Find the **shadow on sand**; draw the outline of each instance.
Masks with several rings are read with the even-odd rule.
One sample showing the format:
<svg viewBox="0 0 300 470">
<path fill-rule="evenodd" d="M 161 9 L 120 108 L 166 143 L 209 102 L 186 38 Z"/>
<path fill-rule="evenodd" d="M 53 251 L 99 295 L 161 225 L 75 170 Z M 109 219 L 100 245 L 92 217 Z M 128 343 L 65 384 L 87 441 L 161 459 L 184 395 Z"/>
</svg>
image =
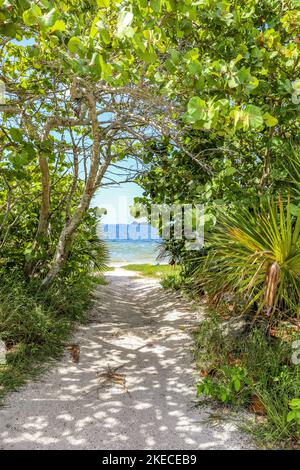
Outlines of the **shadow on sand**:
<svg viewBox="0 0 300 470">
<path fill-rule="evenodd" d="M 250 448 L 245 440 L 235 428 L 227 422 L 214 428 L 206 422 L 207 410 L 195 408 L 195 379 L 192 368 L 190 338 L 181 326 L 198 323 L 197 313 L 188 308 L 187 303 L 170 292 L 164 292 L 155 281 L 135 277 L 133 273 L 119 269 L 106 275 L 110 282 L 110 286 L 100 286 L 95 294 L 95 303 L 91 315 L 91 323 L 80 327 L 74 339 L 81 347 L 81 356 L 79 364 L 74 364 L 68 355 L 38 383 L 31 383 L 20 392 L 12 394 L 7 401 L 6 406 L 0 410 L 0 440 L 2 449 L 209 449 Z M 109 368 L 121 367 L 117 370 L 126 379 L 126 389 L 113 381 L 102 383 L 99 377 Z"/>
</svg>

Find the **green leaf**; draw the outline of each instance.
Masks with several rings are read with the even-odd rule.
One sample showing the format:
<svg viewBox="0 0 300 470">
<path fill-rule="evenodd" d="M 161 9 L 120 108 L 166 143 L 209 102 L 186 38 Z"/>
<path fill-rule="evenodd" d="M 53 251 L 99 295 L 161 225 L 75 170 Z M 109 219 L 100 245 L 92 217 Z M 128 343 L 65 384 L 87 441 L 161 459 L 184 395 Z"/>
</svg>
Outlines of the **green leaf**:
<svg viewBox="0 0 300 470">
<path fill-rule="evenodd" d="M 111 78 L 112 74 L 112 67 L 110 63 L 105 62 L 101 54 L 97 53 L 94 53 L 91 60 L 90 64 L 89 64 L 97 75 L 105 80 L 109 80 Z"/>
<path fill-rule="evenodd" d="M 110 0 L 97 0 L 97 5 L 101 8 L 108 8 L 110 4 Z"/>
<path fill-rule="evenodd" d="M 231 76 L 231 77 L 228 81 L 228 85 L 230 88 L 234 88 L 238 87 L 239 83 L 239 81 L 237 77 L 235 76 Z"/>
<path fill-rule="evenodd" d="M 51 27 L 51 32 L 60 31 L 60 32 L 64 32 L 66 30 L 66 26 L 64 22 L 61 20 L 56 20 L 55 24 Z"/>
<path fill-rule="evenodd" d="M 245 113 L 248 115 L 249 119 L 249 127 L 253 129 L 257 129 L 262 127 L 264 123 L 262 113 L 260 108 L 254 105 L 247 105 L 245 108 Z"/>
<path fill-rule="evenodd" d="M 226 175 L 231 176 L 237 172 L 236 168 L 232 167 L 227 167 L 225 170 Z"/>
<path fill-rule="evenodd" d="M 295 418 L 295 416 L 296 414 L 294 410 L 292 411 L 290 411 L 287 416 L 287 422 L 290 422 L 294 420 Z"/>
<path fill-rule="evenodd" d="M 21 130 L 22 129 L 15 128 L 11 128 L 9 132 L 10 135 L 13 140 L 14 141 L 19 143 L 23 142 L 23 134 Z"/>
<path fill-rule="evenodd" d="M 215 225 L 216 223 L 216 218 L 214 214 L 210 213 L 206 213 L 204 216 L 204 227 L 205 231 L 211 230 Z M 209 199 L 208 197 L 207 199 Z"/>
<path fill-rule="evenodd" d="M 201 120 L 205 118 L 206 114 L 207 107 L 206 102 L 199 97 L 198 96 L 194 96 L 189 100 L 188 107 L 188 114 L 193 118 L 196 120 Z"/>
<path fill-rule="evenodd" d="M 32 11 L 32 8 L 29 9 L 23 12 L 23 20 L 26 26 L 32 26 L 36 24 L 37 23 L 37 19 L 34 15 Z"/>
<path fill-rule="evenodd" d="M 111 77 L 112 73 L 112 68 L 111 64 L 105 62 L 103 59 L 102 55 L 99 54 L 99 62 L 101 69 L 102 74 L 101 72 L 102 77 L 104 80 L 108 80 Z"/>
<path fill-rule="evenodd" d="M 245 88 L 246 88 L 247 91 L 250 92 L 257 88 L 259 84 L 259 80 L 256 77 L 252 76 L 251 77 Z"/>
<path fill-rule="evenodd" d="M 122 9 L 119 14 L 117 24 L 117 31 L 116 33 L 117 37 L 122 38 L 125 34 L 127 26 L 128 28 L 131 24 L 133 19 L 133 13 L 124 9 Z"/>
<path fill-rule="evenodd" d="M 54 7 L 53 9 L 49 11 L 50 12 L 44 15 L 40 18 L 40 24 L 44 27 L 48 29 L 53 27 L 58 19 L 59 15 L 56 9 Z"/>
<path fill-rule="evenodd" d="M 300 398 L 296 398 L 292 399 L 289 403 L 289 407 L 293 410 L 300 410 Z"/>
<path fill-rule="evenodd" d="M 17 28 L 16 23 L 8 23 L 1 25 L 0 23 L 0 27 L 1 35 L 3 35 L 11 38 L 15 38 L 17 34 Z"/>
<path fill-rule="evenodd" d="M 137 0 L 138 4 L 140 8 L 147 8 L 148 6 L 148 0 Z"/>
<path fill-rule="evenodd" d="M 151 0 L 150 4 L 152 9 L 154 9 L 152 10 L 158 13 L 160 11 L 161 5 L 161 0 Z"/>
<path fill-rule="evenodd" d="M 236 378 L 234 381 L 234 388 L 237 393 L 239 391 L 241 387 L 241 383 L 239 379 Z"/>
<path fill-rule="evenodd" d="M 34 4 L 31 7 L 32 14 L 37 18 L 41 16 L 42 15 L 42 11 L 40 7 L 38 5 Z"/>
<path fill-rule="evenodd" d="M 98 18 L 95 18 L 93 22 L 92 23 L 92 24 L 90 32 L 90 38 L 92 39 L 96 38 L 95 37 L 99 32 L 98 25 L 99 23 Z"/>
<path fill-rule="evenodd" d="M 99 53 L 94 53 L 92 57 L 91 61 L 89 65 L 91 66 L 100 65 L 99 58 Z"/>
<path fill-rule="evenodd" d="M 27 154 L 27 157 L 28 161 L 33 160 L 36 158 L 36 151 L 32 142 L 23 142 L 23 147 Z"/>
<path fill-rule="evenodd" d="M 56 48 L 59 43 L 59 38 L 57 36 L 53 35 L 50 38 L 50 46 L 54 48 L 55 46 Z"/>
<path fill-rule="evenodd" d="M 100 36 L 102 40 L 105 44 L 110 44 L 111 40 L 111 37 L 108 30 L 106 28 L 102 28 L 101 30 L 100 28 Z"/>
<path fill-rule="evenodd" d="M 292 81 L 292 86 L 295 91 L 299 93 L 300 93 L 300 79 L 295 80 L 293 83 Z"/>
<path fill-rule="evenodd" d="M 82 50 L 84 46 L 83 45 L 82 41 L 77 37 L 73 37 L 69 40 L 68 44 L 68 48 L 71 53 L 76 53 Z"/>
<path fill-rule="evenodd" d="M 276 126 L 278 123 L 278 119 L 270 114 L 269 113 L 265 113 L 263 116 L 266 126 L 271 127 Z"/>
<path fill-rule="evenodd" d="M 239 81 L 240 84 L 242 84 L 250 81 L 252 77 L 251 76 L 250 70 L 245 67 L 242 67 L 238 72 L 237 74 Z"/>
<path fill-rule="evenodd" d="M 202 66 L 199 60 L 194 60 L 194 61 L 188 64 L 188 69 L 191 74 L 196 74 L 200 75 L 202 71 Z"/>
</svg>

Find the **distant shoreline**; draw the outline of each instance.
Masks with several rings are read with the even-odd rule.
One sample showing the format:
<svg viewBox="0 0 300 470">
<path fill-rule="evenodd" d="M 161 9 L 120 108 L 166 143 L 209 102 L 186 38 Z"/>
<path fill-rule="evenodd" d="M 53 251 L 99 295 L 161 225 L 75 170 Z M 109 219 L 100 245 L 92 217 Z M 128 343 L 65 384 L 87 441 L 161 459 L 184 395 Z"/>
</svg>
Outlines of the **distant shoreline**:
<svg viewBox="0 0 300 470">
<path fill-rule="evenodd" d="M 160 251 L 160 246 L 156 241 L 146 240 L 147 241 L 139 240 L 110 240 L 105 242 L 109 251 L 110 259 L 110 267 L 121 267 L 127 264 L 149 264 L 153 265 L 168 264 L 166 259 L 157 259 Z"/>
<path fill-rule="evenodd" d="M 135 239 L 137 240 L 129 239 L 104 239 L 104 242 L 109 243 L 146 243 L 159 244 L 161 240 L 154 240 L 144 239 L 146 240 L 140 239 Z"/>
<path fill-rule="evenodd" d="M 141 265 L 150 265 L 157 266 L 164 265 L 168 265 L 168 263 L 166 262 L 153 262 L 153 260 L 142 260 L 140 261 L 135 259 L 134 264 Z M 130 261 L 116 262 L 109 262 L 107 266 L 110 268 L 120 268 L 127 265 L 132 264 L 131 259 Z"/>
</svg>

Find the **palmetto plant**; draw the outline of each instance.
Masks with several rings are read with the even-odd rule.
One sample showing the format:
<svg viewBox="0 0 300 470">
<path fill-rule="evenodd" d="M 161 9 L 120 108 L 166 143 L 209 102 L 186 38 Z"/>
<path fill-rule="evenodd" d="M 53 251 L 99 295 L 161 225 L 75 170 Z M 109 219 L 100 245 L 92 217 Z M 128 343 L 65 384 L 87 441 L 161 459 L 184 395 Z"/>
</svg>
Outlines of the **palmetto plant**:
<svg viewBox="0 0 300 470">
<path fill-rule="evenodd" d="M 208 255 L 201 263 L 195 274 L 198 281 L 204 287 L 212 301 L 216 303 L 227 294 L 239 299 L 242 297 L 246 303 L 246 310 L 255 306 L 257 314 L 264 313 L 271 317 L 276 313 L 281 312 L 300 315 L 299 306 L 300 282 L 300 209 L 296 217 L 292 216 L 290 200 L 285 204 L 280 197 L 278 204 L 271 200 L 268 207 L 255 212 L 246 210 L 230 215 L 220 215 L 220 224 L 214 234 L 207 240 L 209 247 Z"/>
</svg>

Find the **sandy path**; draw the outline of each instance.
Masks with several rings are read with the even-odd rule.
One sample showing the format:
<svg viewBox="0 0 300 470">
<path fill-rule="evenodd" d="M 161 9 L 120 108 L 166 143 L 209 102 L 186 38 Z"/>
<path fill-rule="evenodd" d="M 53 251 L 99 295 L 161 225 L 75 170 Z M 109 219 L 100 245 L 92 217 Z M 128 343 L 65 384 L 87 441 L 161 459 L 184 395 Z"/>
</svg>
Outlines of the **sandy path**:
<svg viewBox="0 0 300 470">
<path fill-rule="evenodd" d="M 107 275 L 111 286 L 98 286 L 91 324 L 80 327 L 74 340 L 81 348 L 80 364 L 73 364 L 68 355 L 39 382 L 28 384 L 21 392 L 12 394 L 6 401 L 6 406 L 0 410 L 0 449 L 231 449 L 249 448 L 247 441 L 233 426 L 227 423 L 215 427 L 207 422 L 207 410 L 194 408 L 195 392 L 190 350 L 190 337 L 181 329 L 182 325 L 191 325 L 197 321 L 197 314 L 189 311 L 184 301 L 175 297 L 173 293 L 164 293 L 156 281 L 137 277 L 132 273 L 119 268 Z M 109 367 L 123 366 L 117 372 L 125 375 L 127 391 L 120 384 L 109 381 L 105 383 L 101 374 Z"/>
</svg>

